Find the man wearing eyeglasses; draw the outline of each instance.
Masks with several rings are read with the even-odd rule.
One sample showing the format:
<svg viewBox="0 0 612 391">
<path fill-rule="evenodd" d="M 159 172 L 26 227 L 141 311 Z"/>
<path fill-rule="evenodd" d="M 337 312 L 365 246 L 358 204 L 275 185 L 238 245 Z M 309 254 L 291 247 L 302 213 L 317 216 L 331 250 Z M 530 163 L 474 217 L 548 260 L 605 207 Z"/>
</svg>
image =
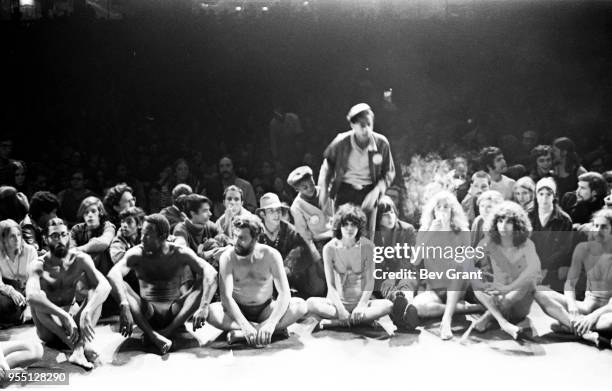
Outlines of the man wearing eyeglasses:
<svg viewBox="0 0 612 391">
<path fill-rule="evenodd" d="M 68 229 L 64 221 L 58 218 L 53 218 L 48 222 L 44 237 L 50 251 L 31 264 L 29 276 L 26 286 L 26 297 L 32 311 L 32 316 L 39 338 L 47 344 L 57 342 L 65 344 L 72 352 L 67 360 L 72 363 L 92 370 L 97 355 L 92 346 L 95 335 L 94 328 L 100 316 L 102 305 L 111 291 L 110 285 L 103 275 L 96 269 L 90 256 L 85 253 L 70 249 L 70 237 Z M 77 283 L 87 285 L 87 297 L 76 311 L 72 308 L 76 298 Z"/>
</svg>

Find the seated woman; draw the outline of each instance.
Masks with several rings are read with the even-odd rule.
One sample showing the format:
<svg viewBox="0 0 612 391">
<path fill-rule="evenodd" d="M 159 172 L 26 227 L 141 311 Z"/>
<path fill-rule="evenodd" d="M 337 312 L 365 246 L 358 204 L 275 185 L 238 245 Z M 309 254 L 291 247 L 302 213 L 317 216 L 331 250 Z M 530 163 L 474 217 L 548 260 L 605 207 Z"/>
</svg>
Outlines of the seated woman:
<svg viewBox="0 0 612 391">
<path fill-rule="evenodd" d="M 3 386 L 3 382 L 8 380 L 8 371 L 14 369 L 22 368 L 42 359 L 43 353 L 43 347 L 39 340 L 31 340 L 27 341 L 6 341 L 0 342 L 0 386 Z"/>
<path fill-rule="evenodd" d="M 417 272 L 416 267 L 413 266 L 408 257 L 399 257 L 395 254 L 391 257 L 384 257 L 383 261 L 376 264 L 377 274 L 379 278 L 375 278 L 374 290 L 373 294 L 377 298 L 385 298 L 393 302 L 393 310 L 391 314 L 391 318 L 396 326 L 401 329 L 413 329 L 417 326 L 418 320 L 416 308 L 410 304 L 413 300 L 418 287 L 418 280 L 405 278 L 389 278 L 387 273 L 399 273 L 410 270 Z M 406 222 L 399 220 L 396 205 L 390 197 L 385 195 L 380 198 L 378 204 L 376 231 L 374 237 L 374 244 L 378 247 L 394 247 L 399 244 L 401 246 L 415 246 L 416 231 L 412 225 Z"/>
<path fill-rule="evenodd" d="M 485 331 L 493 318 L 497 321 L 502 330 L 509 334 L 512 338 L 517 339 L 520 335 L 521 329 L 515 324 L 525 319 L 534 300 L 536 286 L 540 278 L 540 261 L 533 243 L 529 238 L 532 228 L 526 213 L 520 205 L 510 201 L 506 201 L 495 208 L 485 225 L 488 236 L 479 243 L 491 265 L 493 273 L 493 283 L 485 283 L 473 288 L 477 298 L 485 307 L 488 311 L 475 323 L 474 328 L 479 331 Z"/>
<path fill-rule="evenodd" d="M 485 222 L 489 217 L 491 212 L 496 205 L 498 205 L 504 201 L 503 195 L 497 191 L 493 190 L 489 190 L 481 194 L 478 198 L 477 203 L 479 214 L 474 220 L 471 227 L 471 242 L 472 246 L 476 246 L 481 241 L 485 235 L 483 228 Z"/>
<path fill-rule="evenodd" d="M 0 222 L 0 324 L 7 325 L 21 324 L 30 317 L 28 314 L 25 296 L 25 286 L 27 281 L 29 264 L 37 258 L 37 253 L 35 248 L 25 243 L 22 238 L 22 232 L 17 222 L 9 219 Z"/>
<path fill-rule="evenodd" d="M 513 190 L 512 200 L 518 204 L 529 214 L 534 208 L 535 202 L 535 182 L 529 176 L 525 176 L 520 178 L 516 181 L 514 185 Z"/>
<path fill-rule="evenodd" d="M 84 199 L 81 203 L 77 213 L 77 217 L 85 222 L 74 225 L 70 232 L 71 248 L 75 248 L 90 255 L 94 262 L 96 268 L 105 275 L 109 272 L 113 265 L 110 257 L 109 248 L 111 243 L 115 236 L 116 228 L 112 223 L 106 220 L 106 211 L 100 199 L 96 197 L 92 196 Z"/>
<path fill-rule="evenodd" d="M 323 247 L 323 257 L 328 293 L 326 298 L 312 297 L 307 300 L 309 313 L 328 321 L 322 321 L 321 326 L 347 326 L 365 323 L 370 323 L 390 313 L 393 305 L 391 301 L 384 299 L 370 299 L 374 286 L 374 273 L 373 243 L 361 235 L 365 232 L 366 217 L 363 211 L 355 205 L 345 204 L 340 207 L 333 220 L 334 238 Z"/>
<path fill-rule="evenodd" d="M 419 317 L 430 318 L 443 317 L 440 326 L 440 336 L 442 340 L 450 340 L 453 336 L 451 328 L 452 316 L 456 313 L 466 313 L 479 311 L 483 308 L 477 304 L 469 303 L 463 300 L 468 285 L 465 280 L 447 278 L 447 271 L 451 269 L 462 271 L 465 258 L 447 258 L 445 253 L 436 250 L 449 247 L 453 249 L 466 248 L 470 246 L 470 233 L 468 229 L 468 220 L 455 195 L 447 191 L 440 191 L 431 197 L 424 207 L 421 218 L 421 227 L 417 235 L 416 243 L 424 249 L 415 258 L 415 266 L 424 261 L 424 268 L 427 272 L 426 290 L 415 297 L 413 304 L 417 310 Z M 436 276 L 434 279 L 428 276 Z"/>
</svg>

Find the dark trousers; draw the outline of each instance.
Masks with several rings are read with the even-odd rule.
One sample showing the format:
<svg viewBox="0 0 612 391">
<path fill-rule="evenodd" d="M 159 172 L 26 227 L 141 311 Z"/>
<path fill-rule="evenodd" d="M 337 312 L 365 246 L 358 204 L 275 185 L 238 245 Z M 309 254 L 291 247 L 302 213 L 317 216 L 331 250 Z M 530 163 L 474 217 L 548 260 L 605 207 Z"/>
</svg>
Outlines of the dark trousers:
<svg viewBox="0 0 612 391">
<path fill-rule="evenodd" d="M 356 189 L 351 185 L 343 182 L 340 186 L 336 195 L 335 200 L 335 206 L 338 207 L 344 204 L 349 203 L 355 204 L 356 206 L 360 207 L 367 194 L 372 190 L 374 186 L 372 185 L 367 186 L 360 190 Z"/>
<path fill-rule="evenodd" d="M 0 293 L 0 324 L 6 325 L 21 324 L 23 312 L 27 306 L 17 306 L 10 297 Z M 19 283 L 16 281 L 8 279 L 3 279 L 4 284 L 11 286 L 25 296 L 25 292 L 19 289 Z"/>
</svg>

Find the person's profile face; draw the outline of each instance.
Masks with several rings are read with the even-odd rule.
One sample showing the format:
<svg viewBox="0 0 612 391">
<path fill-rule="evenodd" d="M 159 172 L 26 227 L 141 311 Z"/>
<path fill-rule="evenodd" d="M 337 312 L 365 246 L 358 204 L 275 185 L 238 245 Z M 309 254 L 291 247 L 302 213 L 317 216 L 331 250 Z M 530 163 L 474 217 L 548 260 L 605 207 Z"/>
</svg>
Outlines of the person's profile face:
<svg viewBox="0 0 612 391">
<path fill-rule="evenodd" d="M 486 200 L 482 200 L 479 204 L 479 213 L 485 218 L 489 216 L 494 206 L 493 200 L 487 199 Z"/>
<path fill-rule="evenodd" d="M 302 180 L 296 185 L 296 189 L 301 195 L 306 197 L 308 198 L 313 197 L 316 191 L 315 185 L 313 179 L 310 177 Z"/>
<path fill-rule="evenodd" d="M 503 154 L 502 154 L 495 156 L 494 163 L 494 170 L 500 173 L 502 173 L 506 172 L 507 168 L 507 164 L 506 162 Z"/>
<path fill-rule="evenodd" d="M 142 228 L 141 237 L 141 242 L 146 253 L 147 252 L 155 252 L 160 249 L 162 244 L 162 240 L 160 239 L 155 226 L 145 221 Z"/>
<path fill-rule="evenodd" d="M 138 225 L 137 220 L 133 217 L 129 216 L 131 217 L 124 218 L 121 222 L 121 234 L 125 237 L 131 237 L 137 234 L 138 232 Z"/>
<path fill-rule="evenodd" d="M 576 191 L 577 200 L 582 202 L 586 202 L 591 201 L 593 197 L 593 193 L 590 188 L 589 183 L 586 181 L 579 181 L 578 183 L 578 187 Z"/>
<path fill-rule="evenodd" d="M 136 199 L 131 192 L 127 191 L 125 191 L 122 195 L 119 201 L 119 205 L 120 211 L 122 211 L 130 207 L 134 207 L 136 204 Z"/>
<path fill-rule="evenodd" d="M 204 224 L 209 221 L 210 218 L 212 214 L 210 209 L 210 205 L 206 202 L 201 205 L 196 214 L 194 214 L 192 219 L 194 223 L 199 224 Z"/>
</svg>

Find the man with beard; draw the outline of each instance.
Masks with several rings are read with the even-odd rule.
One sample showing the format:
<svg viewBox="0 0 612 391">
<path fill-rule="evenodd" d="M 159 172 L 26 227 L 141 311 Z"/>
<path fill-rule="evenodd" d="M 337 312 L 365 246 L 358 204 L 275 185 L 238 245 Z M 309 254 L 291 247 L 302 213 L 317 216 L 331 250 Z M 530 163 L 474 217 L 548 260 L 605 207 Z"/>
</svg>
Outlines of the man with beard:
<svg viewBox="0 0 612 391">
<path fill-rule="evenodd" d="M 167 353 L 173 345 L 170 338 L 185 322 L 193 314 L 193 330 L 202 327 L 208 315 L 208 308 L 217 286 L 216 278 L 217 272 L 207 263 L 196 255 L 191 249 L 168 242 L 170 226 L 166 218 L 160 214 L 146 216 L 142 229 L 141 244 L 128 250 L 124 257 L 111 270 L 108 276 L 114 291 L 120 301 L 120 333 L 127 338 L 131 335 L 134 321 L 144 333 L 144 338 L 152 343 L 162 355 Z M 195 282 L 191 288 L 182 295 L 180 289 L 185 268 L 188 266 L 201 284 L 199 288 Z M 136 273 L 140 286 L 140 295 L 136 294 L 123 279 L 132 269 Z"/>
<path fill-rule="evenodd" d="M 286 334 L 287 327 L 303 317 L 308 310 L 303 299 L 291 297 L 288 280 L 284 270 L 282 258 L 278 251 L 266 245 L 257 242 L 257 238 L 262 232 L 261 224 L 257 217 L 251 216 L 240 216 L 233 220 L 233 226 L 236 243 L 233 249 L 223 252 L 220 261 L 220 288 L 221 303 L 212 303 L 208 320 L 211 325 L 222 330 L 228 331 L 227 339 L 230 344 L 240 340 L 246 340 L 247 344 L 253 346 L 270 345 L 273 334 L 278 333 Z M 273 286 L 278 293 L 275 300 L 273 294 Z"/>
<path fill-rule="evenodd" d="M 495 190 L 499 192 L 503 195 L 505 200 L 511 200 L 515 181 L 507 176 L 503 175 L 507 169 L 507 165 L 503 154 L 500 148 L 493 146 L 487 146 L 480 153 L 480 160 L 483 167 L 487 171 L 491 179 L 490 190 Z"/>
<path fill-rule="evenodd" d="M 560 322 L 552 326 L 554 331 L 573 333 L 597 344 L 602 342 L 598 332 L 603 331 L 612 332 L 612 209 L 603 209 L 595 213 L 592 220 L 592 240 L 578 244 L 574 251 L 563 294 L 553 291 L 537 291 L 535 297 L 536 301 L 548 315 Z M 584 268 L 587 279 L 585 297 L 583 301 L 576 300 L 576 284 Z"/>
<path fill-rule="evenodd" d="M 313 261 L 312 254 L 305 241 L 290 224 L 281 219 L 283 207 L 278 196 L 273 193 L 266 193 L 260 198 L 260 208 L 256 212 L 263 222 L 264 228 L 257 241 L 274 248 L 280 252 L 289 283 L 296 296 L 304 298 L 315 296 L 324 296 L 326 284 L 321 260 Z"/>
<path fill-rule="evenodd" d="M 100 316 L 102 305 L 110 292 L 110 284 L 95 267 L 90 255 L 70 249 L 70 236 L 66 225 L 60 218 L 52 218 L 48 223 L 45 237 L 50 251 L 36 261 L 32 263 L 26 287 L 26 296 L 32 312 L 32 316 L 38 336 L 47 343 L 59 340 L 73 350 L 67 361 L 88 369 L 92 368 L 96 354 L 91 345 L 95 335 L 94 328 Z M 72 316 L 69 312 L 70 308 L 75 302 L 75 292 L 80 281 L 85 282 L 88 287 L 87 296 L 76 314 Z"/>
<path fill-rule="evenodd" d="M 253 186 L 248 181 L 236 176 L 232 160 L 226 156 L 219 161 L 219 176 L 221 188 L 223 191 L 230 186 L 235 186 L 242 190 L 244 206 L 248 211 L 253 212 L 257 207 L 257 203 Z M 217 215 L 223 213 L 223 210 L 216 210 Z"/>
<path fill-rule="evenodd" d="M 578 229 L 581 225 L 589 222 L 593 213 L 604 207 L 604 199 L 607 195 L 607 183 L 601 174 L 596 172 L 587 172 L 578 176 L 578 182 L 576 192 L 568 192 L 564 194 L 561 200 L 560 205 L 563 210 L 568 213 L 571 218 L 575 228 Z"/>
</svg>

